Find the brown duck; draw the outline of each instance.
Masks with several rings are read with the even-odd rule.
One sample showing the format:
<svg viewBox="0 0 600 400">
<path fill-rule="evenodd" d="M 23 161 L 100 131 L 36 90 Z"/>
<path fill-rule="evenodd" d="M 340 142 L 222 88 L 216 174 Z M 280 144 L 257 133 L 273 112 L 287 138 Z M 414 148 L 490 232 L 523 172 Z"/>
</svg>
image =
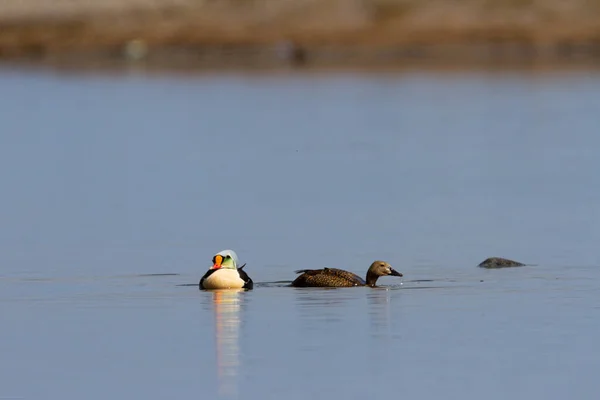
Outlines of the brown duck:
<svg viewBox="0 0 600 400">
<path fill-rule="evenodd" d="M 404 275 L 393 269 L 386 261 L 374 261 L 368 269 L 366 276 L 366 280 L 364 280 L 357 275 L 348 271 L 332 268 L 314 269 L 316 270 L 307 269 L 294 271 L 301 274 L 290 284 L 295 287 L 342 287 L 365 286 L 375 287 L 379 277 L 388 275 L 401 277 Z"/>
</svg>

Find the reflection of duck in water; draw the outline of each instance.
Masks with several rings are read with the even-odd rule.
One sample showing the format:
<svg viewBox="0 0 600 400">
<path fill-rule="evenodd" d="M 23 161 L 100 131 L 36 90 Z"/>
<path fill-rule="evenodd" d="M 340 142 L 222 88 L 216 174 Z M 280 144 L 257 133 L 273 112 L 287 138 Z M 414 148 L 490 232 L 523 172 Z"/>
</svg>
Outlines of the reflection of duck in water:
<svg viewBox="0 0 600 400">
<path fill-rule="evenodd" d="M 513 260 L 497 257 L 490 257 L 483 261 L 477 266 L 484 268 L 495 268 L 516 267 L 525 266 L 525 264 Z"/>
<path fill-rule="evenodd" d="M 299 287 L 341 287 L 364 286 L 375 287 L 379 277 L 389 275 L 402 277 L 403 275 L 395 270 L 385 261 L 376 261 L 371 264 L 366 275 L 366 280 L 364 280 L 357 275 L 348 271 L 332 268 L 326 268 L 314 270 L 307 269 L 294 271 L 301 274 L 292 282 L 292 286 Z"/>
<path fill-rule="evenodd" d="M 219 290 L 213 292 L 213 300 L 215 320 L 216 354 L 218 380 L 219 382 L 219 394 L 222 396 L 237 396 L 237 373 L 239 365 L 239 327 L 240 323 L 241 293 L 245 289 L 232 289 L 230 290 Z"/>
<path fill-rule="evenodd" d="M 200 289 L 231 289 L 236 288 L 253 289 L 253 281 L 243 269 L 245 264 L 238 268 L 237 266 L 239 262 L 236 253 L 232 250 L 222 250 L 213 257 L 213 265 L 200 280 L 199 285 Z"/>
<path fill-rule="evenodd" d="M 392 290 L 372 290 L 367 293 L 367 302 L 371 305 L 368 312 L 371 326 L 370 334 L 379 340 L 383 339 L 390 340 L 394 334 L 394 330 L 392 328 L 392 321 L 397 322 L 397 320 L 392 318 L 392 309 L 391 305 L 392 301 L 392 297 L 396 292 Z M 376 354 L 376 357 L 387 357 L 388 350 L 383 346 L 375 346 L 380 350 L 379 354 Z"/>
</svg>

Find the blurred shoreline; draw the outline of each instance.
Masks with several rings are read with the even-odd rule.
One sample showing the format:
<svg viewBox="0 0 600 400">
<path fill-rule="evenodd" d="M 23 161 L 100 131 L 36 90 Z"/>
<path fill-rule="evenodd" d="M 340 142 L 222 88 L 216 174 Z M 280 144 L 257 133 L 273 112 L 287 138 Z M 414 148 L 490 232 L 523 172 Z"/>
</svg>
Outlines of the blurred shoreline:
<svg viewBox="0 0 600 400">
<path fill-rule="evenodd" d="M 600 65 L 600 0 L 573 0 L 567 4 L 558 0 L 537 1 L 531 0 L 465 0 L 458 2 L 432 0 L 426 3 L 402 0 L 255 0 L 121 0 L 4 0 L 0 5 L 0 61 L 19 61 L 77 65 L 139 63 L 161 67 L 219 67 L 227 66 L 265 68 L 285 66 L 329 67 L 340 66 L 375 67 L 428 64 L 499 66 L 504 65 L 583 65 L 594 68 Z"/>
</svg>

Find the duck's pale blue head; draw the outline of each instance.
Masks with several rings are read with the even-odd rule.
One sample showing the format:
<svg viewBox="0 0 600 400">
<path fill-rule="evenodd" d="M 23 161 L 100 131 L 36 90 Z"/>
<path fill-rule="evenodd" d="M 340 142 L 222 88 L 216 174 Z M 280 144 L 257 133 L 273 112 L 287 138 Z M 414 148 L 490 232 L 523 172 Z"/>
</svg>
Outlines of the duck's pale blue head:
<svg viewBox="0 0 600 400">
<path fill-rule="evenodd" d="M 233 269 L 237 269 L 238 262 L 238 258 L 236 253 L 232 250 L 224 250 L 217 253 L 213 258 L 213 266 L 209 269 L 217 269 L 224 268 Z"/>
</svg>

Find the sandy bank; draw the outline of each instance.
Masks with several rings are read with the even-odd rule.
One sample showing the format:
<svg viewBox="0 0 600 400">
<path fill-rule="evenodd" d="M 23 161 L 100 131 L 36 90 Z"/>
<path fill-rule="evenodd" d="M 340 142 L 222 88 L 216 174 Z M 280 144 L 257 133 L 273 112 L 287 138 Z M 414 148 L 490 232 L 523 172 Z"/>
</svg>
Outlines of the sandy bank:
<svg viewBox="0 0 600 400">
<path fill-rule="evenodd" d="M 340 63 L 365 62 L 391 62 L 409 58 L 462 59 L 514 59 L 537 60 L 575 59 L 600 60 L 600 0 L 572 0 L 568 2 L 557 0 L 433 0 L 426 3 L 412 0 L 122 0 L 5 0 L 0 3 L 0 57 L 7 59 L 20 57 L 50 59 L 73 57 L 155 58 L 166 62 L 180 60 L 211 60 L 216 63 L 268 59 L 290 62 Z"/>
</svg>

